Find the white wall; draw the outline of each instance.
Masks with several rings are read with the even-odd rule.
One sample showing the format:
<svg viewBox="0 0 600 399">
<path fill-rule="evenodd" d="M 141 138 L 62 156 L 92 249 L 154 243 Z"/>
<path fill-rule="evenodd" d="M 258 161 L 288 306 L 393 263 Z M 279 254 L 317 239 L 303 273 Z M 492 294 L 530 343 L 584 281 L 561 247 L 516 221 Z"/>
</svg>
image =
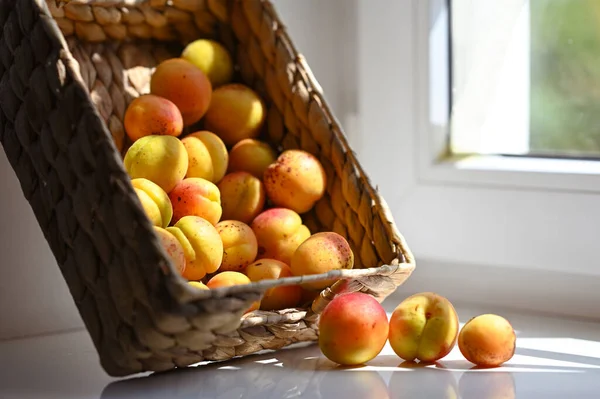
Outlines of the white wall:
<svg viewBox="0 0 600 399">
<path fill-rule="evenodd" d="M 0 339 L 79 327 L 82 323 L 58 267 L 29 205 L 24 198 L 18 181 L 5 155 L 4 151 L 0 151 L 0 185 L 2 194 L 0 201 Z"/>
<path fill-rule="evenodd" d="M 54 332 L 66 329 L 79 328 L 83 325 L 60 272 L 28 204 L 23 197 L 18 181 L 5 156 L 4 151 L 0 151 L 0 185 L 2 194 L 0 201 L 0 340 L 12 337 Z M 345 115 L 356 111 L 356 32 L 355 25 L 356 11 L 355 0 L 328 0 L 324 2 L 316 0 L 275 0 L 274 2 L 296 45 L 305 56 L 340 122 L 344 125 Z"/>
</svg>

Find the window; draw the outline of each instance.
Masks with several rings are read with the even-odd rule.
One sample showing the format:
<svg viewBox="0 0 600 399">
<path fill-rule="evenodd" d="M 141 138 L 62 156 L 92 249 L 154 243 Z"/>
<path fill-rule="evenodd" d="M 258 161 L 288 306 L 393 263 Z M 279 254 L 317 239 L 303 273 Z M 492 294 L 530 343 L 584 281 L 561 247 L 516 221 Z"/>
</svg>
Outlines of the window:
<svg viewBox="0 0 600 399">
<path fill-rule="evenodd" d="M 470 0 L 452 0 L 451 5 L 452 103 L 450 149 L 453 154 L 493 154 L 580 158 L 595 158 L 600 156 L 600 38 L 600 8 L 594 0 L 514 0 L 490 2 Z"/>
<path fill-rule="evenodd" d="M 600 51 L 600 7 L 592 0 L 507 0 L 482 2 L 478 0 L 413 0 L 381 1 L 357 0 L 358 12 L 358 133 L 351 140 L 363 165 L 390 206 L 400 229 L 417 258 L 417 271 L 400 291 L 435 290 L 459 301 L 464 300 L 578 315 L 600 317 L 600 311 L 590 304 L 600 300 L 600 268 L 596 248 L 600 225 L 600 154 L 597 146 L 600 133 L 599 69 Z"/>
</svg>

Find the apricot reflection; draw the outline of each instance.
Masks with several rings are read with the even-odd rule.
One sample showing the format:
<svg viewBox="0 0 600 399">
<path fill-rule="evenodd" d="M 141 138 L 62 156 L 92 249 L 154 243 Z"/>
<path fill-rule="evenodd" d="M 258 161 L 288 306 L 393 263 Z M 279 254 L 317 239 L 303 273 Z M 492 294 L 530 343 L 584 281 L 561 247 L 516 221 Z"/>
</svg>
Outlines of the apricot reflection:
<svg viewBox="0 0 600 399">
<path fill-rule="evenodd" d="M 434 364 L 428 364 L 408 362 L 403 362 L 398 366 L 399 370 L 392 373 L 389 384 L 389 393 L 391 399 L 425 398 L 454 399 L 458 399 L 458 391 L 457 382 L 452 372 L 439 367 Z"/>
<path fill-rule="evenodd" d="M 271 354 L 250 356 L 242 359 L 176 370 L 113 382 L 104 388 L 101 399 L 128 399 L 140 397 L 147 399 L 170 398 L 174 399 L 203 398 L 248 398 L 259 397 L 263 399 L 275 398 L 279 399 L 303 397 L 311 398 L 386 399 L 390 398 L 385 381 L 377 371 L 360 369 L 344 369 L 321 357 L 317 346 L 283 350 Z"/>
<path fill-rule="evenodd" d="M 514 399 L 516 396 L 515 382 L 512 373 L 506 372 L 482 371 L 466 371 L 461 377 L 459 381 L 459 392 L 462 399 Z"/>
</svg>

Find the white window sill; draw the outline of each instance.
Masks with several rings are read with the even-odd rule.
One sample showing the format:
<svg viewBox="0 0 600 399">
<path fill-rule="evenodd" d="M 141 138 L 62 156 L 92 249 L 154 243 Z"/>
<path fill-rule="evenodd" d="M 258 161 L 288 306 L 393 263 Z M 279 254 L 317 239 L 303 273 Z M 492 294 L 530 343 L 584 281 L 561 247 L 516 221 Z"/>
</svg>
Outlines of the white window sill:
<svg viewBox="0 0 600 399">
<path fill-rule="evenodd" d="M 480 186 L 496 187 L 517 188 L 528 190 L 545 190 L 562 191 L 576 193 L 600 193 L 600 162 L 591 160 L 544 158 L 488 155 L 472 155 L 445 158 L 439 161 L 423 165 L 421 171 L 421 178 L 424 182 L 435 183 L 435 182 L 465 184 Z"/>
</svg>

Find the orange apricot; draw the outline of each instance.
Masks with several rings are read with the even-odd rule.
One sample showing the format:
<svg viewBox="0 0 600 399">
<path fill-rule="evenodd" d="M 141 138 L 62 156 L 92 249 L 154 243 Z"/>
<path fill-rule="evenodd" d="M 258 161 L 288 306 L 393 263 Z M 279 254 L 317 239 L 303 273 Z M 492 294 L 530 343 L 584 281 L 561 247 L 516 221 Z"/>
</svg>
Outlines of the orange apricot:
<svg viewBox="0 0 600 399">
<path fill-rule="evenodd" d="M 266 109 L 263 101 L 256 92 L 247 86 L 237 83 L 231 83 L 219 87 L 213 91 L 209 109 L 204 117 L 205 128 L 215 133 L 224 141 L 226 145 L 232 146 L 241 140 L 247 138 L 255 138 L 259 135 L 264 123 L 266 115 Z"/>
<path fill-rule="evenodd" d="M 285 151 L 278 157 L 276 161 L 268 166 L 264 173 L 264 183 L 267 196 L 275 205 L 291 209 L 300 214 L 307 212 L 323 197 L 326 187 L 326 175 L 322 165 L 316 157 L 306 151 L 294 149 Z"/>
<path fill-rule="evenodd" d="M 254 233 L 248 225 L 240 221 L 234 220 L 225 220 L 217 223 L 216 228 L 220 235 L 223 243 L 223 259 L 219 270 L 226 271 L 240 271 L 255 260 L 257 253 L 257 241 Z"/>
<path fill-rule="evenodd" d="M 268 143 L 254 139 L 244 139 L 234 145 L 229 154 L 229 159 L 228 172 L 244 171 L 249 173 L 260 179 L 263 179 L 264 172 L 270 164 L 276 161 L 276 155 L 275 151 Z"/>
<path fill-rule="evenodd" d="M 287 285 L 270 288 L 264 294 L 262 299 L 260 308 L 263 310 L 276 310 L 292 308 L 298 305 L 302 294 L 302 288 L 298 285 Z M 267 279 L 276 279 L 288 277 L 292 277 L 293 275 L 289 266 L 282 262 L 274 259 L 262 259 L 254 262 L 246 267 L 244 273 L 254 282 Z"/>
<path fill-rule="evenodd" d="M 265 191 L 261 180 L 246 172 L 235 172 L 227 174 L 218 184 L 218 187 L 221 194 L 221 203 L 223 211 L 223 219 L 238 220 L 248 224 L 263 210 L 265 202 Z"/>
<path fill-rule="evenodd" d="M 199 178 L 185 178 L 174 187 L 169 193 L 169 197 L 173 207 L 173 212 L 172 223 L 177 223 L 183 216 L 197 216 L 208 220 L 211 224 L 216 225 L 220 219 L 222 214 L 221 201 L 219 189 L 216 185 L 205 179 Z"/>
<path fill-rule="evenodd" d="M 205 285 L 210 289 L 214 289 L 216 288 L 237 285 L 250 284 L 251 280 L 244 274 L 240 272 L 232 271 L 223 271 L 213 276 Z M 260 300 L 253 303 L 245 312 L 246 313 L 256 310 L 260 308 Z"/>
<path fill-rule="evenodd" d="M 182 58 L 172 58 L 164 61 L 157 66 L 151 78 L 150 87 L 151 93 L 167 99 L 173 102 L 180 110 L 185 127 L 191 125 L 199 121 L 205 114 L 211 102 L 212 94 L 212 86 L 206 74 L 192 63 Z"/>
<path fill-rule="evenodd" d="M 124 118 L 124 126 L 127 134 L 131 141 L 134 142 L 142 137 L 150 135 L 168 135 L 177 137 L 182 133 L 183 127 L 183 119 L 181 113 L 175 104 L 169 100 L 152 94 L 145 94 L 133 100 L 129 105 L 126 110 Z"/>
<path fill-rule="evenodd" d="M 515 352 L 516 342 L 516 334 L 510 323 L 504 317 L 494 314 L 483 314 L 470 319 L 459 332 L 458 341 L 459 350 L 467 360 L 476 365 L 484 367 L 494 367 L 499 366 L 512 358 Z"/>
<path fill-rule="evenodd" d="M 252 221 L 251 226 L 257 238 L 258 246 L 258 252 L 257 259 L 272 258 L 280 261 L 289 265 L 293 255 L 296 250 L 311 234 L 307 226 L 303 224 L 300 216 L 295 212 L 289 209 L 283 208 L 273 208 L 265 210 L 261 213 Z"/>
</svg>

